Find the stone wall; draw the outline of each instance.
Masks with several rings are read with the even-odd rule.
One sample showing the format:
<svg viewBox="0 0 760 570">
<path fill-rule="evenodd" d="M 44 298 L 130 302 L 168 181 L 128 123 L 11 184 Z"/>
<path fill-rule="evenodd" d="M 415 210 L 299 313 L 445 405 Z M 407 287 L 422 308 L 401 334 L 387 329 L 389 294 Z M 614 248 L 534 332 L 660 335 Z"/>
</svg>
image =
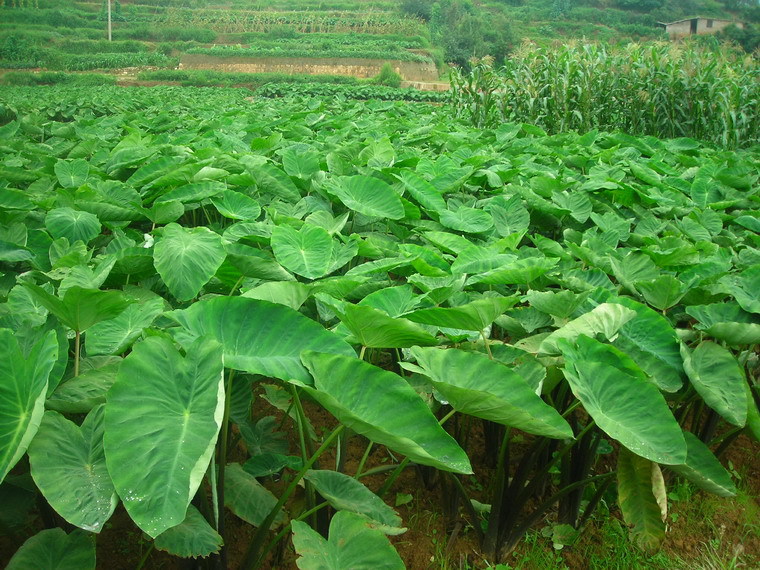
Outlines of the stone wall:
<svg viewBox="0 0 760 570">
<path fill-rule="evenodd" d="M 339 75 L 368 78 L 378 74 L 385 60 L 352 59 L 346 58 L 320 58 L 306 59 L 290 58 L 220 57 L 197 54 L 182 54 L 180 61 L 180 69 L 210 69 L 230 72 L 304 74 L 311 75 Z M 428 82 L 438 80 L 438 71 L 433 63 L 390 61 L 395 71 L 401 75 L 404 80 Z"/>
</svg>

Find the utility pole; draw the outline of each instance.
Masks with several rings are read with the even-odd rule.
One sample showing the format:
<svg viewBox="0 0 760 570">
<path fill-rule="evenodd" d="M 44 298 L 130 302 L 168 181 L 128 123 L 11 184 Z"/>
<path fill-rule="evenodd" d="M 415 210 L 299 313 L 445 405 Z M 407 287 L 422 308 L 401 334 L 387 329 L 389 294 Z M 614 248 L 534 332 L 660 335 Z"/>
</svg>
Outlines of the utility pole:
<svg viewBox="0 0 760 570">
<path fill-rule="evenodd" d="M 112 31 L 111 8 L 111 0 L 107 0 L 107 20 L 108 42 L 112 41 Z"/>
</svg>

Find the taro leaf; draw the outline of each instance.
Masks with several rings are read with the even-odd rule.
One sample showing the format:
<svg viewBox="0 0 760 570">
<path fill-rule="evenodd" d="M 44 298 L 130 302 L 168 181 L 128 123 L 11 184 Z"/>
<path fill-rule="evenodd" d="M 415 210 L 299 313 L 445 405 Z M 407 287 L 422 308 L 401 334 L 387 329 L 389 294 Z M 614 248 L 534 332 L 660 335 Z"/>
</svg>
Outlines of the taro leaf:
<svg viewBox="0 0 760 570">
<path fill-rule="evenodd" d="M 260 484 L 254 476 L 246 472 L 240 464 L 233 463 L 226 466 L 224 483 L 225 495 L 225 506 L 231 510 L 235 515 L 254 526 L 260 526 L 277 502 L 277 498 L 267 489 Z M 281 510 L 274 522 L 284 522 L 285 517 Z"/>
<path fill-rule="evenodd" d="M 228 257 L 225 264 L 229 263 L 245 277 L 251 277 L 267 281 L 294 281 L 295 277 L 275 261 L 274 257 L 270 252 L 259 250 L 255 248 L 238 243 L 233 243 L 226 246 Z"/>
<path fill-rule="evenodd" d="M 184 520 L 189 502 L 195 494 L 208 467 L 221 424 L 225 400 L 222 347 L 215 341 L 205 338 L 199 339 L 187 347 L 187 354 L 184 358 L 170 341 L 163 337 L 150 337 L 136 346 L 123 362 L 116 382 L 107 394 L 105 444 L 106 460 L 114 485 L 130 516 L 141 529 L 153 538 Z M 123 468 L 130 465 L 141 467 L 137 469 Z"/>
<path fill-rule="evenodd" d="M 593 206 L 587 192 L 579 191 L 574 191 L 570 192 L 566 191 L 558 192 L 556 191 L 552 193 L 552 201 L 561 208 L 569 210 L 572 217 L 579 222 L 584 223 L 593 212 Z"/>
<path fill-rule="evenodd" d="M 685 378 L 676 332 L 666 318 L 649 307 L 626 297 L 615 297 L 608 292 L 597 291 L 593 294 L 595 299 L 618 303 L 636 312 L 636 317 L 626 322 L 619 330 L 612 344 L 630 356 L 652 379 L 661 390 L 674 393 L 680 389 Z"/>
<path fill-rule="evenodd" d="M 0 261 L 10 262 L 15 263 L 29 260 L 35 257 L 34 253 L 26 247 L 20 246 L 0 239 Z"/>
<path fill-rule="evenodd" d="M 306 217 L 304 221 L 309 224 L 321 227 L 326 230 L 332 236 L 336 234 L 339 234 L 344 227 L 349 217 L 349 212 L 345 212 L 342 216 L 335 218 L 327 211 L 323 210 L 317 210 Z"/>
<path fill-rule="evenodd" d="M 540 291 L 530 290 L 526 293 L 525 298 L 532 307 L 544 313 L 564 319 L 570 317 L 575 311 L 585 300 L 587 296 L 586 294 L 577 294 L 569 290 L 551 291 Z"/>
<path fill-rule="evenodd" d="M 221 194 L 210 199 L 221 215 L 231 219 L 252 221 L 259 217 L 261 211 L 261 207 L 257 201 L 242 193 L 231 190 L 224 190 Z"/>
<path fill-rule="evenodd" d="M 176 221 L 185 213 L 184 205 L 178 200 L 155 202 L 150 208 L 144 208 L 140 211 L 154 224 L 165 224 Z"/>
<path fill-rule="evenodd" d="M 388 570 L 402 570 L 406 567 L 398 554 L 382 531 L 376 529 L 372 522 L 350 511 L 339 511 L 332 519 L 327 540 L 303 522 L 295 520 L 292 523 L 294 546 L 300 557 L 295 561 L 300 570 L 336 570 L 357 569 Z"/>
<path fill-rule="evenodd" d="M 753 396 L 753 389 L 746 383 L 745 388 L 748 403 L 747 416 L 747 431 L 756 441 L 760 442 L 760 410 L 757 405 Z"/>
<path fill-rule="evenodd" d="M 23 455 L 37 432 L 44 412 L 44 401 L 46 396 L 49 376 L 58 356 L 58 345 L 55 330 L 49 331 L 24 355 L 12 330 L 2 328 L 0 332 L 0 398 L 0 483 Z"/>
<path fill-rule="evenodd" d="M 55 164 L 54 169 L 60 185 L 64 188 L 77 188 L 85 184 L 89 175 L 89 163 L 83 159 L 78 159 L 69 161 L 65 160 L 60 160 Z"/>
<path fill-rule="evenodd" d="M 327 190 L 338 198 L 345 206 L 354 211 L 370 217 L 376 217 L 394 219 L 400 219 L 404 217 L 405 213 L 401 198 L 391 186 L 379 179 L 369 176 L 358 175 L 354 176 L 341 177 L 334 180 L 327 186 Z"/>
<path fill-rule="evenodd" d="M 368 295 L 358 303 L 363 306 L 369 306 L 382 311 L 392 317 L 397 317 L 402 315 L 415 308 L 421 300 L 421 296 L 415 294 L 413 289 L 409 284 L 405 285 L 383 288 Z"/>
<path fill-rule="evenodd" d="M 252 457 L 243 465 L 243 469 L 249 474 L 257 478 L 269 476 L 279 472 L 287 467 L 296 470 L 300 470 L 303 466 L 303 460 L 299 457 L 273 453 L 263 453 Z"/>
<path fill-rule="evenodd" d="M 23 323 L 32 327 L 38 327 L 44 324 L 48 317 L 48 311 L 31 292 L 29 289 L 20 284 L 13 287 L 8 293 L 5 307 L 13 317 L 19 324 Z M 51 290 L 53 286 L 48 286 Z"/>
<path fill-rule="evenodd" d="M 650 257 L 643 253 L 637 251 L 633 251 L 626 254 L 620 261 L 614 257 L 610 257 L 610 262 L 613 273 L 616 279 L 627 289 L 635 293 L 637 291 L 633 283 L 637 281 L 644 281 L 656 279 L 660 275 L 660 271 Z"/>
<path fill-rule="evenodd" d="M 203 200 L 217 195 L 225 190 L 225 184 L 218 181 L 205 181 L 202 182 L 187 184 L 180 186 L 158 197 L 155 202 L 158 203 L 172 202 L 177 201 L 183 203 L 201 202 Z"/>
<path fill-rule="evenodd" d="M 369 306 L 355 305 L 346 302 L 339 308 L 334 309 L 339 318 L 348 328 L 359 344 L 369 348 L 405 348 L 415 345 L 431 346 L 438 344 L 437 339 L 419 325 L 401 317 L 391 317 L 379 310 Z"/>
<path fill-rule="evenodd" d="M 223 543 L 222 537 L 214 530 L 200 513 L 193 505 L 189 505 L 187 511 L 185 519 L 178 525 L 168 529 L 156 537 L 154 541 L 155 548 L 167 552 L 171 555 L 186 558 L 206 557 L 219 551 Z"/>
<path fill-rule="evenodd" d="M 552 438 L 567 439 L 574 437 L 572 429 L 557 411 L 542 400 L 523 378 L 509 368 L 491 360 L 484 354 L 452 349 L 422 348 L 416 347 L 411 350 L 418 363 L 437 389 L 456 411 L 520 429 L 527 432 Z"/>
<path fill-rule="evenodd" d="M 553 268 L 560 261 L 556 258 L 530 257 L 531 258 L 517 259 L 509 263 L 504 267 L 485 272 L 479 275 L 474 275 L 467 279 L 467 285 L 478 284 L 493 285 L 526 284 L 543 275 Z"/>
<path fill-rule="evenodd" d="M 86 289 L 76 286 L 68 289 L 62 299 L 50 294 L 40 287 L 29 283 L 24 283 L 36 299 L 42 304 L 66 326 L 76 331 L 82 332 L 99 322 L 114 318 L 127 308 L 130 302 L 119 291 L 104 291 L 92 289 Z"/>
<path fill-rule="evenodd" d="M 474 331 L 482 331 L 507 310 L 515 304 L 518 299 L 514 297 L 485 297 L 463 305 L 447 308 L 434 308 L 420 309 L 405 315 L 411 321 L 443 327 Z"/>
<path fill-rule="evenodd" d="M 503 237 L 514 235 L 522 236 L 528 230 L 530 223 L 530 213 L 524 206 L 521 198 L 517 195 L 514 195 L 508 200 L 498 197 L 489 202 L 485 207 L 493 217 L 495 228 L 499 235 Z"/>
<path fill-rule="evenodd" d="M 277 420 L 272 416 L 266 416 L 254 422 L 250 420 L 241 421 L 237 421 L 238 427 L 241 435 L 250 455 L 254 456 L 266 453 L 284 454 L 288 452 L 289 446 L 286 433 L 279 430 L 281 426 Z"/>
<path fill-rule="evenodd" d="M 440 193 L 433 185 L 412 171 L 404 171 L 394 175 L 401 180 L 405 189 L 412 198 L 425 209 L 436 212 L 441 212 L 446 210 L 446 204 Z"/>
<path fill-rule="evenodd" d="M 308 470 L 304 476 L 306 480 L 312 483 L 319 494 L 336 510 L 344 510 L 363 515 L 367 517 L 376 523 L 384 525 L 386 534 L 401 534 L 407 529 L 401 528 L 402 520 L 394 510 L 379 497 L 356 479 L 340 472 L 324 470 Z"/>
<path fill-rule="evenodd" d="M 655 279 L 646 281 L 636 281 L 634 285 L 638 291 L 642 294 L 647 302 L 655 308 L 662 311 L 666 310 L 676 305 L 687 292 L 687 290 L 683 283 L 671 275 L 662 275 Z"/>
<path fill-rule="evenodd" d="M 744 386 L 746 382 L 741 368 L 733 355 L 725 348 L 711 341 L 703 341 L 691 354 L 685 344 L 681 347 L 685 370 L 693 386 L 705 402 L 709 406 L 731 424 L 741 427 L 745 425 L 747 417 L 747 395 Z"/>
<path fill-rule="evenodd" d="M 685 463 L 686 458 L 686 445 L 679 426 L 660 392 L 648 379 L 645 373 L 627 356 L 617 349 L 581 334 L 573 343 L 565 339 L 559 341 L 559 347 L 565 358 L 565 375 L 573 392 L 600 428 L 634 453 L 655 462 L 669 465 Z"/>
<path fill-rule="evenodd" d="M 283 150 L 282 155 L 282 162 L 285 172 L 290 176 L 294 176 L 301 179 L 308 180 L 314 174 L 320 170 L 320 154 L 312 149 L 302 150 L 290 147 Z"/>
<path fill-rule="evenodd" d="M 354 356 L 354 349 L 343 340 L 314 321 L 287 307 L 259 300 L 240 297 L 222 297 L 197 302 L 187 309 L 168 314 L 185 328 L 174 333 L 178 341 L 187 348 L 196 337 L 207 335 L 223 343 L 225 366 L 248 372 L 288 380 L 294 379 L 311 384 L 310 377 L 300 361 L 300 355 L 303 350 L 308 350 Z"/>
<path fill-rule="evenodd" d="M 68 239 L 71 244 L 79 240 L 86 244 L 101 233 L 101 224 L 97 217 L 91 213 L 73 209 L 68 207 L 51 209 L 45 217 L 45 225 L 52 237 L 56 239 L 64 237 Z"/>
<path fill-rule="evenodd" d="M 734 297 L 740 306 L 746 311 L 751 313 L 760 314 L 760 265 L 755 265 L 745 269 L 740 273 L 724 277 L 721 282 Z"/>
<path fill-rule="evenodd" d="M 736 303 L 731 302 L 706 305 L 690 306 L 685 308 L 686 313 L 698 320 L 699 324 L 694 327 L 703 330 L 716 339 L 727 343 L 733 346 L 742 345 L 748 345 L 760 343 L 760 325 L 752 314 L 745 311 Z"/>
<path fill-rule="evenodd" d="M 226 253 L 219 235 L 204 227 L 184 228 L 174 222 L 164 227 L 162 236 L 155 242 L 154 255 L 154 266 L 172 294 L 180 301 L 186 301 L 194 298 L 215 273 L 226 257 Z"/>
<path fill-rule="evenodd" d="M 60 384 L 45 402 L 46 407 L 62 413 L 87 413 L 96 406 L 105 402 L 107 392 L 116 380 L 119 368 L 123 360 L 119 357 L 109 357 L 93 356 L 81 361 L 80 374 Z"/>
<path fill-rule="evenodd" d="M 743 215 L 734 219 L 733 222 L 753 231 L 760 234 L 760 219 L 754 216 L 748 215 Z"/>
<path fill-rule="evenodd" d="M 278 262 L 287 269 L 308 279 L 316 279 L 324 276 L 329 272 L 331 256 L 333 249 L 333 240 L 327 231 L 321 227 L 305 224 L 298 230 L 285 226 L 277 226 L 272 230 L 271 243 L 272 250 Z"/>
<path fill-rule="evenodd" d="M 118 501 L 116 493 L 107 469 L 103 450 L 104 406 L 100 405 L 91 411 L 80 427 L 53 410 L 46 412 L 37 433 L 28 450 L 32 477 L 49 504 L 68 522 L 87 531 L 99 533 L 114 511 Z"/>
<path fill-rule="evenodd" d="M 484 232 L 492 228 L 494 224 L 493 219 L 489 213 L 483 210 L 478 209 L 465 206 L 461 206 L 455 210 L 443 210 L 440 214 L 440 223 L 446 227 L 458 231 L 472 233 L 477 233 Z"/>
<path fill-rule="evenodd" d="M 599 305 L 592 310 L 569 322 L 565 325 L 553 332 L 541 343 L 539 351 L 545 354 L 554 355 L 559 354 L 560 350 L 558 344 L 561 339 L 572 340 L 581 335 L 594 336 L 601 334 L 608 340 L 613 338 L 618 332 L 622 326 L 636 316 L 636 312 L 619 304 L 611 303 L 604 303 Z"/>
<path fill-rule="evenodd" d="M 425 232 L 424 237 L 441 251 L 458 255 L 461 255 L 467 248 L 476 247 L 472 242 L 463 236 L 451 232 L 435 231 Z"/>
<path fill-rule="evenodd" d="M 721 464 L 708 447 L 692 433 L 684 430 L 683 434 L 687 445 L 687 458 L 685 463 L 681 465 L 671 465 L 667 467 L 687 479 L 701 489 L 725 497 L 735 496 L 736 488 L 729 473 Z"/>
<path fill-rule="evenodd" d="M 468 457 L 452 437 L 442 428 L 425 403 L 408 383 L 400 376 L 355 358 L 306 351 L 300 357 L 313 376 L 315 388 L 302 387 L 314 398 L 348 428 L 409 457 L 412 461 L 444 470 L 467 474 L 472 472 Z"/>
<path fill-rule="evenodd" d="M 498 249 L 491 247 L 486 247 L 471 245 L 459 252 L 455 261 L 451 265 L 451 272 L 457 274 L 473 274 L 491 271 L 507 266 L 517 260 L 517 255 L 500 253 Z"/>
<path fill-rule="evenodd" d="M 27 211 L 35 209 L 35 205 L 29 198 L 26 192 L 9 188 L 2 188 L 0 191 L 0 208 L 7 210 L 25 210 Z"/>
<path fill-rule="evenodd" d="M 117 355 L 122 353 L 129 348 L 134 341 L 138 339 L 145 329 L 150 326 L 155 319 L 164 309 L 164 300 L 157 296 L 129 306 L 117 317 L 97 323 L 89 329 L 86 340 L 87 355 L 102 355 L 106 354 Z"/>
<path fill-rule="evenodd" d="M 250 173 L 256 181 L 257 185 L 261 191 L 275 196 L 287 203 L 297 203 L 301 198 L 300 192 L 288 175 L 277 167 L 271 164 L 262 164 L 249 168 Z"/>
<path fill-rule="evenodd" d="M 631 531 L 634 541 L 648 552 L 658 549 L 665 536 L 665 524 L 662 519 L 661 512 L 653 491 L 653 468 L 657 467 L 655 463 L 621 448 L 619 453 L 617 468 L 618 490 L 618 500 L 625 522 L 631 526 Z"/>
<path fill-rule="evenodd" d="M 311 294 L 311 290 L 308 285 L 293 281 L 270 281 L 262 284 L 246 291 L 241 295 L 243 297 L 257 299 L 287 306 L 295 310 L 299 309 Z"/>
<path fill-rule="evenodd" d="M 77 529 L 67 535 L 60 527 L 41 531 L 24 542 L 7 565 L 6 570 L 95 570 L 96 564 L 95 542 L 92 535 L 84 531 Z"/>
<path fill-rule="evenodd" d="M 78 286 L 85 289 L 99 289 L 107 279 L 117 260 L 115 255 L 106 255 L 97 259 L 95 267 L 91 267 L 87 265 L 80 265 L 72 267 L 68 274 L 62 279 L 57 292 L 60 297 L 63 297 L 68 289 L 74 286 Z"/>
</svg>

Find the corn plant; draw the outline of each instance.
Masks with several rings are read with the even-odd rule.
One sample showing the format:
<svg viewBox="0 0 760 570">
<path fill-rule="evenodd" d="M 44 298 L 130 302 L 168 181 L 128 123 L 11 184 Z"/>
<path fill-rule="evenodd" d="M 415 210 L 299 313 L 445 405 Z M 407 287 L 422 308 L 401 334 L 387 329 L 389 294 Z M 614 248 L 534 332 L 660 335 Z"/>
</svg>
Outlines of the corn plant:
<svg viewBox="0 0 760 570">
<path fill-rule="evenodd" d="M 630 45 L 623 48 L 571 43 L 562 47 L 542 48 L 527 44 L 522 45 L 498 71 L 487 61 L 482 62 L 468 75 L 455 70 L 452 75 L 452 102 L 459 116 L 467 116 L 477 125 L 494 125 L 504 121 L 531 122 L 552 134 L 572 130 L 584 132 L 593 128 L 664 137 L 695 137 L 730 149 L 753 144 L 760 134 L 760 85 L 757 81 L 758 62 L 751 56 L 734 52 L 729 49 L 712 50 L 690 43 L 675 45 L 661 43 Z"/>
</svg>

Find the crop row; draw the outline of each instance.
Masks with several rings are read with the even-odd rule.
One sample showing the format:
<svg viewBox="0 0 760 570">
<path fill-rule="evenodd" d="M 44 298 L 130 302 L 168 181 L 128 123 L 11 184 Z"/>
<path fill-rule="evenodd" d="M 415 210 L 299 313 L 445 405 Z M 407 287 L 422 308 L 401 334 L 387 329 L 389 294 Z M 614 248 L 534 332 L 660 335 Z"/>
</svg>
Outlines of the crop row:
<svg viewBox="0 0 760 570">
<path fill-rule="evenodd" d="M 158 16 L 158 21 L 167 25 L 205 27 L 221 33 L 268 32 L 278 27 L 289 26 L 299 33 L 348 33 L 397 34 L 413 36 L 424 35 L 425 30 L 424 21 L 383 12 L 353 13 L 349 12 L 343 13 L 277 12 L 193 10 L 176 9 L 172 8 Z"/>
<path fill-rule="evenodd" d="M 448 94 L 439 92 L 423 91 L 412 88 L 399 88 L 377 85 L 348 85 L 325 83 L 308 83 L 272 82 L 264 85 L 256 91 L 257 95 L 265 97 L 285 97 L 289 96 L 310 97 L 339 97 L 344 99 L 367 100 L 371 99 L 393 101 L 409 101 L 442 103 L 448 100 Z"/>
<path fill-rule="evenodd" d="M 619 129 L 629 133 L 668 137 L 689 136 L 732 148 L 755 144 L 760 138 L 760 69 L 755 58 L 727 51 L 713 51 L 688 43 L 681 45 L 659 44 L 630 45 L 624 48 L 613 48 L 592 44 L 573 44 L 561 47 L 541 48 L 527 44 L 513 54 L 501 69 L 495 69 L 486 61 L 477 66 L 471 74 L 454 73 L 452 77 L 453 99 L 458 115 L 469 117 L 476 125 L 495 125 L 503 121 L 522 121 L 534 123 L 553 133 L 570 130 Z"/>
<path fill-rule="evenodd" d="M 208 48 L 198 47 L 188 49 L 186 53 L 208 55 L 218 57 L 274 57 L 297 58 L 353 58 L 421 62 L 429 62 L 430 58 L 425 56 L 400 49 L 398 50 L 376 51 L 360 45 L 332 47 L 316 44 L 300 46 L 287 44 L 280 46 L 263 46 L 253 45 L 249 47 L 219 45 Z"/>
<path fill-rule="evenodd" d="M 475 128 L 440 106 L 332 99 L 251 100 L 246 91 L 185 88 L 78 89 L 5 87 L 0 112 L 2 151 L 0 202 L 0 418 L 12 436 L 0 440 L 0 480 L 9 505 L 5 519 L 25 520 L 42 498 L 76 530 L 47 529 L 24 542 L 8 568 L 32 568 L 39 557 L 78 557 L 78 568 L 95 568 L 95 541 L 120 503 L 153 548 L 186 558 L 213 555 L 231 543 L 228 520 L 234 516 L 251 525 L 249 542 L 227 552 L 231 568 L 282 567 L 280 540 L 290 537 L 302 567 L 316 567 L 329 552 L 338 567 L 404 568 L 392 544 L 418 506 L 389 506 L 388 497 L 402 472 L 414 464 L 419 481 L 445 498 L 447 522 L 464 519 L 489 562 L 503 562 L 531 525 L 548 519 L 557 540 L 574 540 L 601 502 L 616 501 L 637 546 L 655 551 L 666 538 L 668 485 L 677 476 L 706 491 L 730 498 L 737 485 L 718 457 L 741 434 L 760 440 L 760 324 L 760 261 L 757 150 L 721 150 L 688 138 L 666 139 L 597 131 L 552 135 L 522 122 Z M 317 407 L 335 418 L 324 433 L 315 430 L 308 410 Z M 348 440 L 358 443 L 359 453 L 347 459 Z M 335 468 L 325 459 L 335 449 Z"/>
</svg>

